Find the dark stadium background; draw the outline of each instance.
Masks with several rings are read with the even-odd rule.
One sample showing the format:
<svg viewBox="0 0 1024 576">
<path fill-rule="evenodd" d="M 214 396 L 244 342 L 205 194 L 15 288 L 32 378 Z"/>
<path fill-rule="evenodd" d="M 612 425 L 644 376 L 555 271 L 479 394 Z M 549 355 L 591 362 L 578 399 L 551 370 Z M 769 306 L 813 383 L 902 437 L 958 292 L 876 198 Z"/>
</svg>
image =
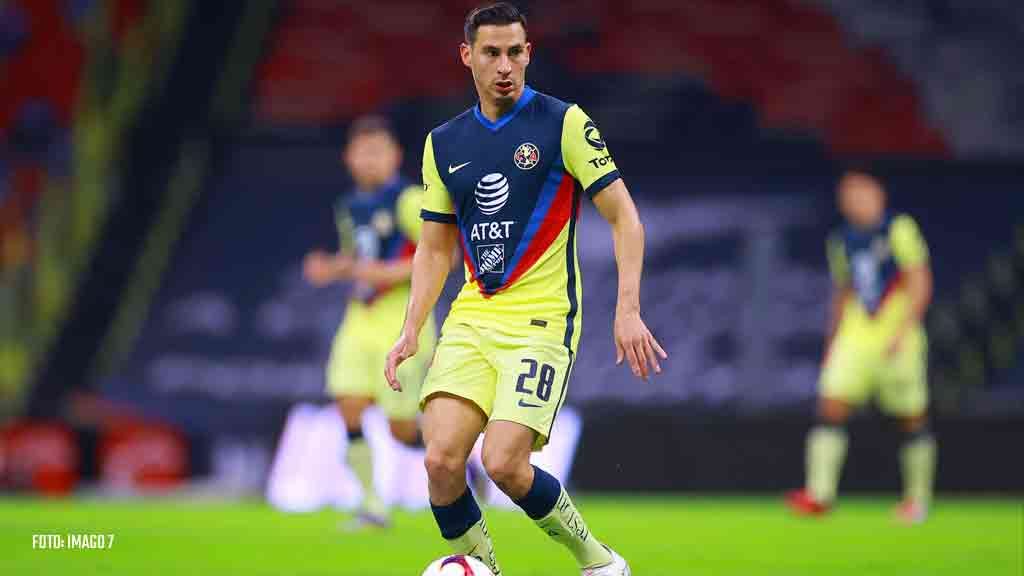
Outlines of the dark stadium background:
<svg viewBox="0 0 1024 576">
<path fill-rule="evenodd" d="M 939 492 L 1024 492 L 1024 171 L 1024 9 L 1019 2 L 835 0 L 703 0 L 691 2 L 524 2 L 535 52 L 527 80 L 537 89 L 582 105 L 600 125 L 649 230 L 642 307 L 669 355 L 666 373 L 643 385 L 614 365 L 610 329 L 615 279 L 609 234 L 592 207 L 585 212 L 580 235 L 586 326 L 568 400 L 585 422 L 572 479 L 576 489 L 605 491 L 782 491 L 801 483 L 804 433 L 810 424 L 829 286 L 823 236 L 837 221 L 832 189 L 843 164 L 869 161 L 888 184 L 894 206 L 916 217 L 932 249 L 937 295 L 928 318 L 934 427 L 940 440 Z M 236 446 L 258 487 L 290 406 L 299 401 L 324 402 L 322 366 L 344 306 L 344 289 L 312 289 L 300 278 L 300 258 L 310 248 L 337 246 L 330 205 L 349 184 L 337 158 L 347 126 L 359 113 L 380 112 L 392 118 L 405 148 L 404 172 L 417 179 L 423 140 L 429 129 L 472 104 L 472 88 L 455 55 L 463 17 L 474 2 L 187 1 L 129 0 L 6 0 L 0 11 L 0 489 L 59 493 L 96 486 L 112 446 L 151 434 L 172 449 L 139 483 L 175 487 L 211 475 L 225 446 Z M 871 410 L 855 420 L 844 491 L 896 491 L 896 434 Z"/>
</svg>

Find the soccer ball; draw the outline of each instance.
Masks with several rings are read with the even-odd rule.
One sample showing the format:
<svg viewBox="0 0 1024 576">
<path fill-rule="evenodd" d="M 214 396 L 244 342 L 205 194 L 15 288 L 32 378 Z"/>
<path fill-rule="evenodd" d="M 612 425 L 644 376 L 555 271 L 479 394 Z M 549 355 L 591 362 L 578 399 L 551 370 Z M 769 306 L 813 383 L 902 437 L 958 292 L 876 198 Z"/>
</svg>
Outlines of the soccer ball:
<svg viewBox="0 0 1024 576">
<path fill-rule="evenodd" d="M 485 564 L 473 557 L 457 555 L 455 556 L 450 556 L 439 559 L 430 564 L 424 572 L 422 576 L 494 576 Z"/>
</svg>

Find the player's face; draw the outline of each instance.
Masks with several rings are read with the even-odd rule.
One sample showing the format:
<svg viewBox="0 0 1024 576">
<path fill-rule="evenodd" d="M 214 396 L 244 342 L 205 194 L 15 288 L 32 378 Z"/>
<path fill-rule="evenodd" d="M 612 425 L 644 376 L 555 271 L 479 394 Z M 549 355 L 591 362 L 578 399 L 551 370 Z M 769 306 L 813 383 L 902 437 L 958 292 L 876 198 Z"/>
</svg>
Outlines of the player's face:
<svg viewBox="0 0 1024 576">
<path fill-rule="evenodd" d="M 373 132 L 357 136 L 347 145 L 343 155 L 344 162 L 358 188 L 365 190 L 372 190 L 384 184 L 396 174 L 401 164 L 401 150 L 391 135 L 385 132 Z"/>
<path fill-rule="evenodd" d="M 878 181 L 868 176 L 860 174 L 848 174 L 840 181 L 839 190 L 839 206 L 844 217 L 853 225 L 866 228 L 876 225 L 883 217 L 886 202 L 885 193 Z"/>
<path fill-rule="evenodd" d="M 531 44 L 526 41 L 526 32 L 520 23 L 499 26 L 493 25 L 479 26 L 473 45 L 463 43 L 460 47 L 460 53 L 464 64 L 471 69 L 479 99 L 498 104 L 501 108 L 516 101 L 521 94 L 525 83 L 525 71 L 530 62 Z"/>
</svg>

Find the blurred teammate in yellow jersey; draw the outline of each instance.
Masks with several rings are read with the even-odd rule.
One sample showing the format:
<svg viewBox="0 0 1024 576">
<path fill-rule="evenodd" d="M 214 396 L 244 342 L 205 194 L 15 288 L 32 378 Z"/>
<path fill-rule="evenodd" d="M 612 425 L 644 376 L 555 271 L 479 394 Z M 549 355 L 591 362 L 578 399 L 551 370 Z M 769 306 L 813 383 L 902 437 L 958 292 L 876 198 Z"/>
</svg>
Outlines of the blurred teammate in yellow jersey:
<svg viewBox="0 0 1024 576">
<path fill-rule="evenodd" d="M 391 432 L 398 441 L 411 446 L 422 445 L 417 422 L 419 388 L 436 339 L 432 314 L 426 314 L 426 328 L 419 334 L 419 346 L 427 352 L 402 367 L 409 386 L 399 394 L 391 391 L 380 370 L 391 344 L 401 331 L 406 301 L 409 296 L 412 258 L 420 233 L 421 189 L 399 176 L 402 151 L 386 120 L 372 116 L 357 119 L 351 127 L 342 158 L 356 185 L 353 193 L 342 198 L 334 208 L 340 236 L 340 251 L 335 255 L 316 250 L 305 257 L 304 271 L 308 281 L 318 286 L 333 282 L 349 282 L 351 289 L 345 320 L 337 334 L 327 369 L 327 391 L 336 398 L 348 433 L 347 463 L 359 479 L 365 494 L 364 503 L 353 524 L 353 528 L 371 526 L 386 527 L 389 523 L 388 509 L 374 490 L 372 456 L 362 430 L 362 416 L 367 407 L 376 403 L 389 419 Z"/>
<path fill-rule="evenodd" d="M 886 193 L 878 179 L 863 171 L 851 170 L 842 177 L 838 189 L 838 202 L 847 224 L 828 237 L 827 252 L 834 285 L 826 354 L 820 379 L 818 422 L 807 437 L 807 476 L 805 488 L 789 495 L 788 503 L 796 513 L 821 516 L 832 508 L 847 447 L 845 425 L 852 411 L 874 395 L 883 411 L 897 419 L 905 436 L 901 454 L 904 487 L 903 504 L 897 508 L 897 519 L 910 524 L 925 520 L 932 493 L 936 447 L 927 421 L 927 343 L 922 321 L 933 293 L 928 249 L 914 220 L 908 215 L 890 213 L 886 208 Z"/>
</svg>

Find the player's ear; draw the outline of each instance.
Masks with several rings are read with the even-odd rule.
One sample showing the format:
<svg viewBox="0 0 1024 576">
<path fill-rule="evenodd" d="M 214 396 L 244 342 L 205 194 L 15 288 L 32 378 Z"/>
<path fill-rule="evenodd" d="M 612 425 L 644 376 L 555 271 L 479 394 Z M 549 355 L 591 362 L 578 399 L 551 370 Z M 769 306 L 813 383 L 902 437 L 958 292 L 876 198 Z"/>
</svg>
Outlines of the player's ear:
<svg viewBox="0 0 1024 576">
<path fill-rule="evenodd" d="M 351 150 L 351 143 L 347 143 L 341 150 L 339 154 L 339 160 L 341 164 L 347 167 L 350 166 Z"/>
<path fill-rule="evenodd" d="M 471 67 L 471 56 L 472 50 L 471 45 L 464 42 L 461 43 L 459 48 L 461 60 L 465 67 Z"/>
<path fill-rule="evenodd" d="M 528 65 L 530 61 L 532 54 L 532 43 L 526 42 L 524 46 L 524 51 L 526 58 L 526 64 Z"/>
</svg>

